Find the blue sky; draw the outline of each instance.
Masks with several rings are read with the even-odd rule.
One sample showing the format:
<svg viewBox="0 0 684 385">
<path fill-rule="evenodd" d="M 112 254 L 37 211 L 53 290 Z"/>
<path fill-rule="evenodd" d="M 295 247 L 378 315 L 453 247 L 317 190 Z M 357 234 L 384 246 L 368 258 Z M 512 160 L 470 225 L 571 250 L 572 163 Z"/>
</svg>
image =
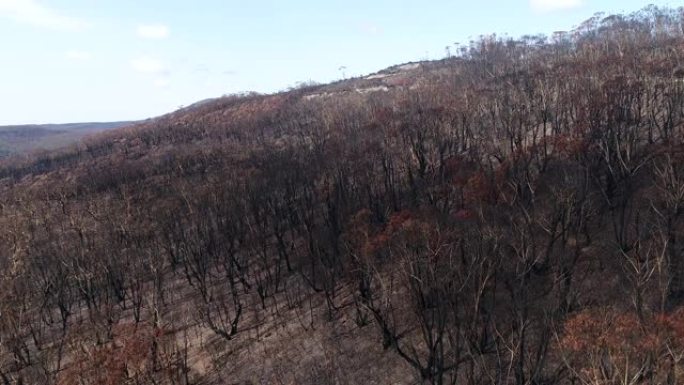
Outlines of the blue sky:
<svg viewBox="0 0 684 385">
<path fill-rule="evenodd" d="M 328 82 L 342 77 L 342 66 L 347 77 L 373 72 L 391 65 L 416 60 L 441 58 L 445 55 L 445 47 L 456 42 L 465 43 L 483 33 L 516 36 L 570 29 L 597 12 L 633 12 L 649 4 L 679 6 L 673 1 L 597 0 L 483 0 L 478 1 L 438 0 L 409 1 L 397 0 L 344 0 L 260 0 L 0 0 L 0 124 L 51 123 L 140 119 L 159 115 L 202 99 L 242 91 L 275 92 L 304 81 Z"/>
</svg>

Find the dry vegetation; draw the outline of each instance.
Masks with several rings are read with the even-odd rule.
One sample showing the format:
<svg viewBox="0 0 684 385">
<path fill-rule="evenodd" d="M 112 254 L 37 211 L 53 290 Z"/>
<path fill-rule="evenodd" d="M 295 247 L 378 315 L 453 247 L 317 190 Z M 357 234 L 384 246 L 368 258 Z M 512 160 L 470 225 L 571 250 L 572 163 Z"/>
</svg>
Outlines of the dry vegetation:
<svg viewBox="0 0 684 385">
<path fill-rule="evenodd" d="M 133 127 L 104 133 L 70 149 L 2 163 L 0 176 L 0 384 L 418 384 L 684 384 L 684 106 L 684 10 L 649 8 L 632 15 L 591 19 L 572 32 L 517 40 L 482 38 L 447 60 L 397 68 L 369 77 L 271 95 L 241 95 L 203 103 Z"/>
</svg>

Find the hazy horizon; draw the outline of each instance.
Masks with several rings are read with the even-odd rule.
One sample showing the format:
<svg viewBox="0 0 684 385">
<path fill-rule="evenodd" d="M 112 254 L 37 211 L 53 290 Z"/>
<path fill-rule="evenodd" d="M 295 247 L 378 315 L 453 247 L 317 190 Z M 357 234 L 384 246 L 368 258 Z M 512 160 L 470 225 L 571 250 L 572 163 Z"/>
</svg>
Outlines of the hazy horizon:
<svg viewBox="0 0 684 385">
<path fill-rule="evenodd" d="M 127 0 L 114 3 L 98 2 L 96 6 L 85 0 L 0 0 L 0 34 L 3 45 L 0 102 L 5 113 L 0 116 L 0 125 L 119 121 L 144 119 L 172 111 L 180 106 L 226 94 L 249 91 L 273 93 L 306 81 L 327 82 L 374 72 L 392 65 L 411 61 L 440 59 L 445 56 L 447 45 L 453 50 L 455 42 L 464 43 L 480 35 L 494 33 L 513 36 L 569 30 L 599 11 L 610 13 L 631 13 L 649 4 L 641 1 L 523 0 L 511 2 L 487 1 L 475 5 L 464 2 L 435 1 L 429 6 L 416 2 L 383 0 L 368 4 L 357 1 L 338 1 L 321 4 L 310 1 L 244 3 L 211 1 L 194 4 L 174 0 L 140 3 Z M 669 1 L 652 2 L 659 6 L 675 6 Z"/>
</svg>

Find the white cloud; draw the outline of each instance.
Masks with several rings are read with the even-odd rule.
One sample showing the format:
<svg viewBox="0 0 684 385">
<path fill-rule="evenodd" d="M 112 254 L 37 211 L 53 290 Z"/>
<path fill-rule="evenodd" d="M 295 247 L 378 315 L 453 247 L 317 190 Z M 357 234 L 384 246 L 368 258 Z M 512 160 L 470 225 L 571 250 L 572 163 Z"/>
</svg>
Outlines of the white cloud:
<svg viewBox="0 0 684 385">
<path fill-rule="evenodd" d="M 155 79 L 154 84 L 156 87 L 160 87 L 160 88 L 168 86 L 170 83 L 170 79 L 167 77 L 163 77 Z"/>
<path fill-rule="evenodd" d="M 529 4 L 532 9 L 537 12 L 550 12 L 560 10 L 565 10 L 579 7 L 583 5 L 584 1 L 582 0 L 530 0 Z"/>
<path fill-rule="evenodd" d="M 359 28 L 364 34 L 371 35 L 377 35 L 382 34 L 383 31 L 381 27 L 374 23 L 368 22 L 367 22 L 360 25 Z"/>
<path fill-rule="evenodd" d="M 156 58 L 149 56 L 141 56 L 130 61 L 130 66 L 136 71 L 148 75 L 154 86 L 160 88 L 167 87 L 171 82 L 171 73 L 164 62 Z"/>
<path fill-rule="evenodd" d="M 0 17 L 6 17 L 22 23 L 40 27 L 58 30 L 82 30 L 90 25 L 83 20 L 61 14 L 55 10 L 49 8 L 38 3 L 34 0 L 0 0 Z"/>
<path fill-rule="evenodd" d="M 84 61 L 92 59 L 92 54 L 89 52 L 74 50 L 69 50 L 71 51 L 67 51 L 65 55 L 67 59 L 78 61 Z"/>
<path fill-rule="evenodd" d="M 170 34 L 170 30 L 167 26 L 160 24 L 154 24 L 152 25 L 142 25 L 138 26 L 137 31 L 137 35 L 142 38 L 149 39 L 163 39 L 167 38 Z"/>
<path fill-rule="evenodd" d="M 141 56 L 143 57 L 136 58 L 130 61 L 130 64 L 133 69 L 141 73 L 156 74 L 162 73 L 166 71 L 166 67 L 163 62 L 155 58 L 147 56 Z"/>
</svg>

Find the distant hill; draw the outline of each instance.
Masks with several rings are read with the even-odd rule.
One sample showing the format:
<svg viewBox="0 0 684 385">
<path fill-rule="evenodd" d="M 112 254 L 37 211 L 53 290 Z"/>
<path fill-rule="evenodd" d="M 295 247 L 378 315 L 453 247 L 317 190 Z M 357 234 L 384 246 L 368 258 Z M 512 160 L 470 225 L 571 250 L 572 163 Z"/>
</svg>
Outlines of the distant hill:
<svg viewBox="0 0 684 385">
<path fill-rule="evenodd" d="M 35 125 L 16 125 L 0 126 L 0 158 L 41 149 L 50 150 L 62 147 L 76 142 L 87 135 L 132 124 L 135 122 L 123 121 L 121 122 L 101 122 Z"/>
</svg>

